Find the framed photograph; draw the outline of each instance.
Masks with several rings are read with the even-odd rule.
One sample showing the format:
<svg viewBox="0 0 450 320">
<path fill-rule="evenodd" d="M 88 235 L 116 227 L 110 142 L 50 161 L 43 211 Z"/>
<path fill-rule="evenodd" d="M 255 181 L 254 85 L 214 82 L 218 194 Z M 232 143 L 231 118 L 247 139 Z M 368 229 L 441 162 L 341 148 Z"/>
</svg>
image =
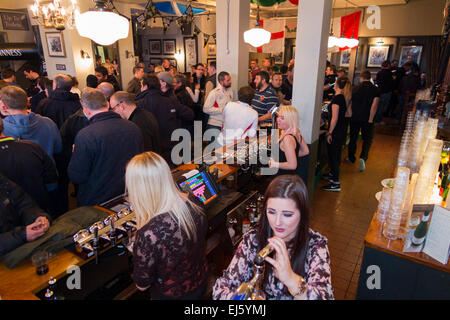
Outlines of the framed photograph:
<svg viewBox="0 0 450 320">
<path fill-rule="evenodd" d="M 296 48 L 296 47 L 294 44 L 291 48 L 291 59 L 295 58 Z"/>
<path fill-rule="evenodd" d="M 161 46 L 161 40 L 149 40 L 149 46 L 150 54 L 160 54 L 162 53 Z"/>
<path fill-rule="evenodd" d="M 350 63 L 351 49 L 348 49 L 341 52 L 340 62 L 340 66 L 343 67 L 349 67 L 350 65 Z"/>
<path fill-rule="evenodd" d="M 49 56 L 54 57 L 66 57 L 66 55 L 64 43 L 63 34 L 59 32 L 46 32 L 45 35 L 48 48 Z"/>
<path fill-rule="evenodd" d="M 156 65 L 154 66 L 162 65 L 162 59 L 156 58 L 151 58 L 150 60 L 150 64 Z"/>
<path fill-rule="evenodd" d="M 207 64 L 209 65 L 210 62 L 216 62 L 216 58 L 207 58 Z"/>
<path fill-rule="evenodd" d="M 284 52 L 281 51 L 281 52 L 274 54 L 273 53 L 274 63 L 277 64 L 283 64 L 284 60 Z"/>
<path fill-rule="evenodd" d="M 23 13 L 4 12 L 0 12 L 0 16 L 2 21 L 3 29 L 6 30 L 19 30 L 28 31 L 29 29 L 27 17 L 27 14 Z"/>
<path fill-rule="evenodd" d="M 184 37 L 183 39 L 184 43 L 185 61 L 185 72 L 190 71 L 192 66 L 193 66 L 198 63 L 198 52 L 197 41 L 196 37 Z"/>
<path fill-rule="evenodd" d="M 164 39 L 163 42 L 163 54 L 166 55 L 174 55 L 176 51 L 176 40 L 174 39 Z"/>
<path fill-rule="evenodd" d="M 403 66 L 403 64 L 409 61 L 414 62 L 420 65 L 421 54 L 422 52 L 423 46 L 402 46 L 400 56 L 399 62 L 399 66 Z"/>
<path fill-rule="evenodd" d="M 175 67 L 177 67 L 177 60 L 175 59 L 170 58 L 168 59 L 170 63 L 170 64 L 174 66 Z"/>
<path fill-rule="evenodd" d="M 216 54 L 216 44 L 208 44 L 207 49 L 207 55 L 210 56 L 215 56 Z"/>
<path fill-rule="evenodd" d="M 377 68 L 381 67 L 382 63 L 386 60 L 388 59 L 389 47 L 390 46 L 370 46 L 369 51 L 367 63 L 367 67 L 373 67 Z"/>
</svg>

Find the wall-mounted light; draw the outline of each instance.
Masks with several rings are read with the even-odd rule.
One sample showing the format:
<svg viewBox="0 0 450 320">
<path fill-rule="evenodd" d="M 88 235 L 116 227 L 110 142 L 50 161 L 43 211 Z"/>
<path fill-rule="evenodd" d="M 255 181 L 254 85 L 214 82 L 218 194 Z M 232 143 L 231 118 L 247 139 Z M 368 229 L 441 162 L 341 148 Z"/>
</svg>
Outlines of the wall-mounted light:
<svg viewBox="0 0 450 320">
<path fill-rule="evenodd" d="M 378 45 L 383 45 L 384 44 L 384 40 L 382 39 L 378 39 L 375 43 Z"/>
<path fill-rule="evenodd" d="M 131 57 L 134 57 L 134 55 L 131 51 L 125 50 L 125 54 L 126 58 L 127 59 Z"/>
<path fill-rule="evenodd" d="M 175 59 L 179 60 L 183 59 L 183 54 L 180 49 L 174 54 Z"/>
<path fill-rule="evenodd" d="M 80 52 L 82 60 L 83 59 L 89 59 L 91 58 L 88 53 L 87 51 L 81 50 Z"/>
</svg>

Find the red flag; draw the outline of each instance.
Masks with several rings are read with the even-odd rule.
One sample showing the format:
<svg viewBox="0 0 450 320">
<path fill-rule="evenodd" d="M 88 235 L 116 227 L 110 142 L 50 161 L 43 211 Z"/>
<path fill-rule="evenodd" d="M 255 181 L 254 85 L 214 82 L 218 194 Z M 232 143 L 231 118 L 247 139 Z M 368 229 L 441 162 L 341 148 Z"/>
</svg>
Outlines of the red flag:
<svg viewBox="0 0 450 320">
<path fill-rule="evenodd" d="M 218 101 L 215 101 L 213 106 L 217 108 L 219 108 L 219 106 L 217 102 Z"/>
<path fill-rule="evenodd" d="M 358 39 L 359 27 L 360 20 L 361 16 L 361 11 L 359 11 L 354 13 L 344 16 L 341 17 L 341 29 L 340 36 L 343 37 L 351 39 L 351 38 Z M 344 47 L 339 49 L 341 51 L 346 50 L 352 48 L 346 47 Z"/>
</svg>

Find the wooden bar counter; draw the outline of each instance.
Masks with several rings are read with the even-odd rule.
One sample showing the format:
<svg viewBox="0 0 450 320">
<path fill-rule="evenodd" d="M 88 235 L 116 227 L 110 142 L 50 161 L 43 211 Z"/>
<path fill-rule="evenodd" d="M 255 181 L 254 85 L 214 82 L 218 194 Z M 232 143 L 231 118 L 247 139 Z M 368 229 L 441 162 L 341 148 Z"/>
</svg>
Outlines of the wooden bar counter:
<svg viewBox="0 0 450 320">
<path fill-rule="evenodd" d="M 382 227 L 381 223 L 376 220 L 376 213 L 372 220 L 368 231 L 365 238 L 365 243 L 363 259 L 360 272 L 357 295 L 357 299 L 371 300 L 374 299 L 450 299 L 450 261 L 445 265 L 432 258 L 425 253 L 403 252 L 404 240 L 398 240 L 392 241 L 385 238 L 381 233 Z M 379 287 L 375 286 L 378 281 Z"/>
</svg>

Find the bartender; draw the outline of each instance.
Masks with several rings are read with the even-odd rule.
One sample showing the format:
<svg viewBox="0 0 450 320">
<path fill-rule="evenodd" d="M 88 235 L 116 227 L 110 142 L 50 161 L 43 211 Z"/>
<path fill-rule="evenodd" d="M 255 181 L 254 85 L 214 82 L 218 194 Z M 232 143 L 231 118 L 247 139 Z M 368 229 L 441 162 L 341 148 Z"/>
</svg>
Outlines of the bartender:
<svg viewBox="0 0 450 320">
<path fill-rule="evenodd" d="M 27 242 L 35 240 L 45 234 L 49 228 L 51 219 L 49 215 L 40 209 L 26 193 L 17 185 L 0 173 L 0 257 Z"/>
</svg>

